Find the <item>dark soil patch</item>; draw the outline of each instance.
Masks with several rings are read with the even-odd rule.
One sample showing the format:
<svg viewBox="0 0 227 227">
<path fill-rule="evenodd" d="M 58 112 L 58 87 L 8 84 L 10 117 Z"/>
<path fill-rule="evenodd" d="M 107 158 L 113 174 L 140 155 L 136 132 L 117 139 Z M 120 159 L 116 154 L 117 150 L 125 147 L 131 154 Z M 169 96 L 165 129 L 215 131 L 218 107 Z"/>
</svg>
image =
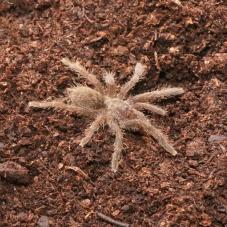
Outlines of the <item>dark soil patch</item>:
<svg viewBox="0 0 227 227">
<path fill-rule="evenodd" d="M 227 89 L 226 85 L 227 67 L 227 6 L 225 1 L 211 0 L 204 1 L 182 0 L 182 6 L 177 5 L 173 0 L 109 1 L 37 0 L 24 2 L 20 5 L 4 1 L 0 3 L 0 163 L 11 161 L 28 170 L 30 182 L 25 185 L 9 181 L 3 176 L 0 180 L 0 226 L 44 226 L 48 220 L 51 226 L 108 226 L 94 212 L 99 212 L 135 226 L 227 226 L 227 210 L 226 139 L 216 139 L 226 135 L 226 101 Z M 128 79 L 136 61 L 143 61 L 150 69 L 145 79 L 134 89 L 133 93 L 139 93 L 163 86 L 182 86 L 186 91 L 182 97 L 160 102 L 169 112 L 169 116 L 161 118 L 153 115 L 157 124 L 172 140 L 180 155 L 173 158 L 161 149 L 153 139 L 132 133 L 126 135 L 123 161 L 117 174 L 110 172 L 110 162 L 114 138 L 104 130 L 97 133 L 90 145 L 82 149 L 78 144 L 88 123 L 86 119 L 60 112 L 42 110 L 34 111 L 27 108 L 27 102 L 62 95 L 65 88 L 72 83 L 74 74 L 60 63 L 62 57 L 81 60 L 87 67 L 91 67 L 100 72 L 100 68 L 116 71 L 118 82 L 123 83 Z M 67 169 L 67 166 L 80 168 L 83 172 Z M 155 51 L 158 55 L 155 61 Z"/>
</svg>

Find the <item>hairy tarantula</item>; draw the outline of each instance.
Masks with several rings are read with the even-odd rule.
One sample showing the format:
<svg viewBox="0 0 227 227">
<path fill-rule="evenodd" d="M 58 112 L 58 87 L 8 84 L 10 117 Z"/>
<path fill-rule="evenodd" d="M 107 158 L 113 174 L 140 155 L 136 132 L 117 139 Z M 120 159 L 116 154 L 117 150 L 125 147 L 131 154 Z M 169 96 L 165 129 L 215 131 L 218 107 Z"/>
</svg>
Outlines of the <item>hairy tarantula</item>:
<svg viewBox="0 0 227 227">
<path fill-rule="evenodd" d="M 78 61 L 74 63 L 67 58 L 62 59 L 62 63 L 78 74 L 86 79 L 95 88 L 79 85 L 72 87 L 66 89 L 66 94 L 64 98 L 55 99 L 51 101 L 33 101 L 29 102 L 29 107 L 44 108 L 50 108 L 61 109 L 74 112 L 94 119 L 90 126 L 85 133 L 85 137 L 80 141 L 80 146 L 84 147 L 91 139 L 94 133 L 103 125 L 107 124 L 115 135 L 114 150 L 112 157 L 111 166 L 113 171 L 117 172 L 123 146 L 123 130 L 127 129 L 138 130 L 142 130 L 145 134 L 150 135 L 155 138 L 158 142 L 166 151 L 175 156 L 177 153 L 166 137 L 161 131 L 151 124 L 149 120 L 140 110 L 147 110 L 163 116 L 166 115 L 166 111 L 160 107 L 149 103 L 159 99 L 167 98 L 173 96 L 180 95 L 184 92 L 183 88 L 179 88 L 175 87 L 162 89 L 144 93 L 133 96 L 129 96 L 128 93 L 139 81 L 145 75 L 145 66 L 140 63 L 136 64 L 132 78 L 125 84 L 119 88 L 116 83 L 114 77 L 114 73 L 110 72 L 105 72 L 103 78 L 105 83 L 105 87 L 97 78 L 94 74 L 87 71 Z"/>
</svg>

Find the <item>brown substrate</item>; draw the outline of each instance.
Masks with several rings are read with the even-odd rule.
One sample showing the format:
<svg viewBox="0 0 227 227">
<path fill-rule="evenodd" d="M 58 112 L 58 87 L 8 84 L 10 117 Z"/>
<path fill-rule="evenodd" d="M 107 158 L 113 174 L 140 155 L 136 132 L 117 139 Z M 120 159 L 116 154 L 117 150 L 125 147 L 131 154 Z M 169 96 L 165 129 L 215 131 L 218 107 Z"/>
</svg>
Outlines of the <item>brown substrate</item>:
<svg viewBox="0 0 227 227">
<path fill-rule="evenodd" d="M 226 103 L 227 89 L 226 85 L 227 67 L 227 7 L 224 1 L 206 0 L 208 1 L 182 0 L 182 6 L 176 4 L 174 0 L 109 1 L 37 0 L 17 5 L 3 0 L 0 5 L 0 164 L 11 160 L 21 171 L 16 180 L 9 180 L 3 170 L 0 181 L 0 226 L 43 226 L 48 221 L 51 226 L 110 226 L 97 217 L 96 212 L 100 212 L 117 220 L 137 226 L 225 226 L 227 222 L 227 206 Z M 154 121 L 171 139 L 179 154 L 175 157 L 171 157 L 151 138 L 144 137 L 139 134 L 125 133 L 123 157 L 119 172 L 114 175 L 110 170 L 110 161 L 113 148 L 114 137 L 105 129 L 97 133 L 90 144 L 83 149 L 78 145 L 89 122 L 85 119 L 68 113 L 56 112 L 49 110 L 31 110 L 27 108 L 27 102 L 35 100 L 42 100 L 48 97 L 59 97 L 73 81 L 84 83 L 60 63 L 62 57 L 79 60 L 88 67 L 99 73 L 101 68 L 115 71 L 118 82 L 123 83 L 128 79 L 136 61 L 144 62 L 150 69 L 145 79 L 132 91 L 134 94 L 165 86 L 179 86 L 185 89 L 185 94 L 181 97 L 159 102 L 170 114 L 166 117 L 150 116 Z M 29 177 L 27 181 L 19 180 L 18 177 Z M 12 175 L 14 171 L 8 170 Z"/>
</svg>

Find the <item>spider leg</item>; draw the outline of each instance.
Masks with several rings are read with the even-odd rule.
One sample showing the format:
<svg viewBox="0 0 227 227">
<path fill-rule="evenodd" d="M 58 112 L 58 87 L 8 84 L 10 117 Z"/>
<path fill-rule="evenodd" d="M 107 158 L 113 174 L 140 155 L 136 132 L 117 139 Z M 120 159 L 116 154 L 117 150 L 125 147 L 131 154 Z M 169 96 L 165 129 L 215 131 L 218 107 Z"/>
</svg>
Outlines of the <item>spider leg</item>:
<svg viewBox="0 0 227 227">
<path fill-rule="evenodd" d="M 129 120 L 124 122 L 124 127 L 127 128 L 142 128 L 142 129 L 146 134 L 150 135 L 158 141 L 158 142 L 166 151 L 174 156 L 178 153 L 177 152 L 169 142 L 166 136 L 158 129 L 150 123 L 150 122 L 143 113 L 134 109 L 134 111 L 138 118 L 137 119 Z"/>
<path fill-rule="evenodd" d="M 174 87 L 172 88 L 166 88 L 159 90 L 157 90 L 140 94 L 132 97 L 130 97 L 130 101 L 134 103 L 139 102 L 144 102 L 153 101 L 159 98 L 161 99 L 179 95 L 183 94 L 184 92 L 183 88 Z"/>
<path fill-rule="evenodd" d="M 96 117 L 96 118 L 92 123 L 88 129 L 87 129 L 85 133 L 85 137 L 81 140 L 80 145 L 80 146 L 84 147 L 91 139 L 95 132 L 99 130 L 100 126 L 106 121 L 106 116 L 103 114 L 101 114 Z"/>
<path fill-rule="evenodd" d="M 80 75 L 84 78 L 88 80 L 96 89 L 98 91 L 102 93 L 103 91 L 103 87 L 101 83 L 94 74 L 93 74 L 86 70 L 86 68 L 81 65 L 78 61 L 74 62 L 70 61 L 68 58 L 64 58 L 60 61 L 65 65 L 67 66 L 73 71 L 74 71 Z"/>
<path fill-rule="evenodd" d="M 113 172 L 117 172 L 119 164 L 121 158 L 121 154 L 123 146 L 123 135 L 122 130 L 117 122 L 112 119 L 108 119 L 107 122 L 111 130 L 114 132 L 115 136 L 114 149 L 114 153 L 112 154 L 111 167 L 111 168 Z"/>
<path fill-rule="evenodd" d="M 56 99 L 49 101 L 30 101 L 28 104 L 29 107 L 39 108 L 43 109 L 50 108 L 63 109 L 64 104 L 65 105 L 64 101 L 67 99 L 63 98 L 58 98 L 60 99 Z"/>
<path fill-rule="evenodd" d="M 105 71 L 103 76 L 104 78 L 105 83 L 106 85 L 107 93 L 109 96 L 113 96 L 116 92 L 117 86 L 115 82 L 114 75 L 115 74 L 111 72 Z"/>
<path fill-rule="evenodd" d="M 135 67 L 134 73 L 131 79 L 122 87 L 118 96 L 119 98 L 124 99 L 129 91 L 130 90 L 136 85 L 143 76 L 145 72 L 145 67 L 141 63 L 137 63 Z"/>
<path fill-rule="evenodd" d="M 133 104 L 132 105 L 135 109 L 140 110 L 144 109 L 149 111 L 163 116 L 167 114 L 167 111 L 166 111 L 160 107 L 156 105 L 154 105 L 147 103 L 138 102 Z"/>
<path fill-rule="evenodd" d="M 56 100 L 48 101 L 32 101 L 28 103 L 28 106 L 31 107 L 39 108 L 44 109 L 55 108 L 53 109 L 60 110 L 58 109 L 66 110 L 72 112 L 74 112 L 80 115 L 85 116 L 92 117 L 96 116 L 97 112 L 97 111 L 91 109 L 85 108 L 80 107 L 67 104 L 64 103 L 64 100 L 66 99 L 54 99 Z"/>
</svg>

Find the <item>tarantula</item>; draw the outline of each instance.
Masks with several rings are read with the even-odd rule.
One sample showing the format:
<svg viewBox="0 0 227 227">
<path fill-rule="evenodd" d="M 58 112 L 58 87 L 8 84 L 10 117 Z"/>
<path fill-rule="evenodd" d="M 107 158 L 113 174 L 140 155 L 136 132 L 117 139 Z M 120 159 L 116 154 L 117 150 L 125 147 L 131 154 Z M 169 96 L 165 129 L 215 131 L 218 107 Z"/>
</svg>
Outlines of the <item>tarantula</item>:
<svg viewBox="0 0 227 227">
<path fill-rule="evenodd" d="M 94 119 L 90 126 L 85 133 L 85 137 L 80 142 L 80 146 L 84 147 L 89 142 L 96 131 L 103 125 L 107 124 L 115 135 L 114 150 L 112 156 L 111 167 L 114 172 L 116 172 L 118 168 L 123 146 L 123 130 L 129 129 L 136 130 L 142 130 L 145 134 L 153 136 L 165 150 L 174 156 L 178 153 L 176 151 L 168 141 L 167 137 L 158 129 L 150 123 L 149 119 L 140 110 L 147 110 L 163 116 L 166 115 L 166 111 L 160 107 L 149 103 L 159 99 L 167 98 L 173 96 L 180 95 L 184 92 L 183 88 L 179 88 L 175 87 L 162 89 L 144 93 L 133 96 L 129 96 L 128 93 L 139 81 L 145 74 L 145 66 L 140 63 L 136 64 L 133 75 L 129 81 L 121 87 L 117 86 L 114 76 L 114 73 L 105 71 L 103 77 L 105 84 L 105 86 L 98 80 L 96 75 L 86 70 L 78 61 L 74 63 L 67 59 L 67 58 L 62 59 L 62 63 L 78 74 L 86 79 L 94 88 L 91 88 L 87 86 L 78 85 L 66 89 L 65 97 L 52 100 L 53 101 L 35 101 L 29 102 L 29 107 L 44 108 L 50 108 L 61 109 L 74 112 L 77 114 L 86 116 Z"/>
</svg>

